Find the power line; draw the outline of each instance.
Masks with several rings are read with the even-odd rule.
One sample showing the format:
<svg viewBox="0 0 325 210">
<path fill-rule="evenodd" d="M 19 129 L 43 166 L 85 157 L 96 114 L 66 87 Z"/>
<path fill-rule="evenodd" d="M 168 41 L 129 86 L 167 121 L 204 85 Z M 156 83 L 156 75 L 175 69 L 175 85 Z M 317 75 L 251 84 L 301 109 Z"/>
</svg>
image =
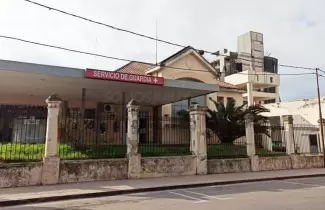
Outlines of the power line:
<svg viewBox="0 0 325 210">
<path fill-rule="evenodd" d="M 320 69 L 318 69 L 318 71 L 325 73 L 325 71 Z"/>
<path fill-rule="evenodd" d="M 207 70 L 201 69 L 193 69 L 177 67 L 168 66 L 152 63 L 134 60 L 123 58 L 121 58 L 110 56 L 99 54 L 88 52 L 72 49 L 58 46 L 54 45 L 46 44 L 34 41 L 31 41 L 19 38 L 9 36 L 1 35 L 0 34 L 0 38 L 8 39 L 18 41 L 35 45 L 57 49 L 66 51 L 71 52 L 87 55 L 102 57 L 103 58 L 115 60 L 129 62 L 135 62 L 139 63 L 153 66 L 157 67 L 161 67 L 173 69 L 184 70 L 200 72 L 208 72 Z M 296 74 L 276 74 L 279 75 L 285 75 L 289 76 L 289 75 L 293 76 L 298 75 L 303 75 L 316 74 L 314 73 L 298 73 Z M 237 74 L 254 75 L 269 75 L 271 74 L 263 73 L 259 73 L 257 72 L 253 74 L 240 73 L 240 72 Z"/>
<path fill-rule="evenodd" d="M 38 45 L 46 47 L 58 49 L 66 51 L 72 52 L 89 55 L 96 56 L 100 57 L 105 58 L 122 61 L 131 62 L 132 62 L 132 60 L 120 58 L 103 55 L 94 53 L 91 53 L 83 51 L 71 49 L 63 47 L 52 45 L 42 43 L 33 41 L 31 41 L 19 38 L 8 36 L 0 35 L 1 38 L 9 39 L 14 40 L 31 44 Z M 140 63 L 147 64 L 151 64 L 149 63 L 142 62 Z"/>
<path fill-rule="evenodd" d="M 25 1 L 32 4 L 51 10 L 58 12 L 62 14 L 70 16 L 75 18 L 80 19 L 96 24 L 111 28 L 112 29 L 123 32 L 138 36 L 152 40 L 175 46 L 184 48 L 187 47 L 187 46 L 169 41 L 168 41 L 161 39 L 132 31 L 114 26 L 109 24 L 104 23 L 97 21 L 78 15 L 71 13 L 55 8 L 30 0 L 23 0 Z M 278 64 L 278 66 L 289 68 L 303 69 L 310 70 L 314 70 L 317 68 L 312 68 L 304 67 L 289 65 L 282 64 Z M 246 59 L 242 58 L 235 58 L 242 61 L 246 61 L 254 63 L 264 63 L 260 61 Z M 205 50 L 200 50 L 193 48 L 194 49 L 198 51 L 202 51 L 206 53 L 213 55 L 217 55 L 215 54 L 217 53 L 209 51 Z M 222 54 L 218 54 L 221 56 L 227 56 L 229 55 Z"/>
<path fill-rule="evenodd" d="M 282 64 L 278 64 L 278 66 L 290 68 L 302 69 L 309 70 L 316 70 L 316 68 L 303 67 L 299 66 L 288 65 Z"/>
<path fill-rule="evenodd" d="M 313 75 L 317 73 L 291 73 L 293 74 L 288 73 L 290 74 L 284 73 L 285 74 L 281 73 L 282 74 L 276 73 L 278 74 L 274 74 L 277 75 L 290 76 L 305 75 Z M 257 73 L 249 74 L 238 72 L 240 73 L 235 73 L 238 74 L 253 75 L 259 75 L 272 76 L 271 74 L 263 73 L 261 74 Z"/>
<path fill-rule="evenodd" d="M 324 76 L 320 74 L 319 75 L 319 76 L 325 78 L 325 76 Z"/>
<path fill-rule="evenodd" d="M 128 33 L 138 36 L 157 41 L 176 46 L 181 47 L 186 47 L 186 46 L 171 42 L 160 39 L 157 39 L 153 37 L 142 34 L 128 30 L 116 27 L 112 25 L 107 24 L 84 17 L 74 14 L 58 9 L 52 7 L 36 2 L 29 0 L 25 0 L 25 1 L 41 7 L 58 12 L 66 15 L 70 16 L 87 21 L 93 23 L 108 27 L 112 29 Z"/>
</svg>

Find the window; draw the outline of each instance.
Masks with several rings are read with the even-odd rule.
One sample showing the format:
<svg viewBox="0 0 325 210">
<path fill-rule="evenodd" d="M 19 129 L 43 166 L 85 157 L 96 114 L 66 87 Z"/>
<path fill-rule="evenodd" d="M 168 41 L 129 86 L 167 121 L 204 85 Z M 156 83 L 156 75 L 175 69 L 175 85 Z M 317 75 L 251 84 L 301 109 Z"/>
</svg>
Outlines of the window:
<svg viewBox="0 0 325 210">
<path fill-rule="evenodd" d="M 191 105 L 192 104 L 197 104 L 201 105 L 206 106 L 206 96 L 199 96 L 199 97 L 188 99 L 183 100 L 178 102 L 173 103 L 172 106 L 172 116 L 174 124 L 178 124 L 182 121 L 178 120 L 177 121 L 177 117 L 179 117 L 178 113 L 182 110 L 186 110 L 187 111 Z"/>
<path fill-rule="evenodd" d="M 173 103 L 172 106 L 172 117 L 178 117 L 178 112 L 182 110 L 188 110 L 189 106 L 189 101 L 190 100 L 186 99 L 178 102 Z"/>
<path fill-rule="evenodd" d="M 218 96 L 217 98 L 217 102 L 220 103 L 222 103 L 223 105 L 224 101 L 224 97 L 222 97 Z"/>
<path fill-rule="evenodd" d="M 273 83 L 273 77 L 270 77 L 270 83 Z"/>
<path fill-rule="evenodd" d="M 227 97 L 227 103 L 229 103 L 229 101 L 233 101 L 235 99 L 231 97 Z"/>
<path fill-rule="evenodd" d="M 260 76 L 256 75 L 256 81 L 259 81 L 259 77 Z"/>
<path fill-rule="evenodd" d="M 243 70 L 243 64 L 241 63 L 236 63 L 235 66 L 236 66 L 236 70 L 239 72 L 242 72 Z"/>
<path fill-rule="evenodd" d="M 189 105 L 193 104 L 197 104 L 204 105 L 205 107 L 206 103 L 206 96 L 201 96 L 197 97 L 189 99 Z"/>
<path fill-rule="evenodd" d="M 188 110 L 191 104 L 199 104 L 203 106 L 206 106 L 206 97 L 204 94 L 203 96 L 199 96 L 194 98 L 187 99 L 177 102 L 173 103 L 172 106 L 172 116 L 175 120 L 174 123 L 177 124 L 181 121 L 175 119 L 178 115 L 179 111 L 184 110 Z M 186 78 L 182 79 L 179 80 L 183 80 L 197 82 L 202 82 L 197 80 L 189 78 Z"/>
<path fill-rule="evenodd" d="M 87 107 L 84 111 L 84 118 L 86 119 L 90 119 L 94 120 L 96 116 L 96 109 L 87 109 Z"/>
</svg>

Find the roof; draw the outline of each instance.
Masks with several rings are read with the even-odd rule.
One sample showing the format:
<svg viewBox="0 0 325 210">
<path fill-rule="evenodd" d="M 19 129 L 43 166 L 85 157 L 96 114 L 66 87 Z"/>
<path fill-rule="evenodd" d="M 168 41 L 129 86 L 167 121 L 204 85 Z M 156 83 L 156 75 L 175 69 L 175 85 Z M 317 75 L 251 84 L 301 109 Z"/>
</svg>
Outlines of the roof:
<svg viewBox="0 0 325 210">
<path fill-rule="evenodd" d="M 150 64 L 139 63 L 141 62 L 130 61 L 132 62 L 130 62 L 116 70 L 118 72 L 134 74 L 145 74 L 145 72 L 157 66 Z M 194 49 L 192 47 L 188 46 L 179 51 L 165 59 L 158 64 L 162 65 L 164 64 L 168 61 L 173 59 L 186 52 L 190 49 Z"/>
<path fill-rule="evenodd" d="M 117 71 L 123 73 L 137 74 L 142 75 L 146 75 L 146 71 L 156 66 L 152 65 L 135 62 L 134 61 L 127 64 L 116 70 Z M 222 88 L 233 89 L 241 89 L 235 85 L 225 82 L 218 80 L 216 80 L 216 84 L 220 87 Z"/>
<path fill-rule="evenodd" d="M 132 61 L 116 70 L 118 72 L 134 74 L 145 75 L 147 71 L 156 67 L 158 66 L 151 64 L 146 64 L 138 62 Z M 193 48 L 194 47 L 188 46 L 172 55 L 160 62 L 160 65 L 163 65 L 169 61 L 172 60 L 185 53 L 189 50 L 193 50 L 197 51 Z M 222 81 L 216 80 L 216 83 L 219 87 L 229 89 L 233 89 L 240 90 L 240 88 L 235 85 L 228 83 Z M 199 56 L 205 61 L 207 65 L 211 65 L 209 66 L 214 69 L 214 68 L 203 56 L 198 53 L 198 57 Z M 210 71 L 214 74 L 215 72 Z"/>
<path fill-rule="evenodd" d="M 161 60 L 160 64 L 164 64 L 168 62 L 168 61 L 173 59 L 181 55 L 191 49 L 193 50 L 195 49 L 190 46 L 186 46 L 188 47 L 185 47 L 181 50 L 173 54 L 162 61 Z"/>
<path fill-rule="evenodd" d="M 230 89 L 240 89 L 238 86 L 225 82 L 218 80 L 216 80 L 216 84 L 220 87 Z"/>
<path fill-rule="evenodd" d="M 143 75 L 147 74 L 145 72 L 155 67 L 155 65 L 150 64 L 146 64 L 133 61 L 132 61 L 121 67 L 116 70 L 118 72 L 125 73 L 136 74 Z"/>
</svg>

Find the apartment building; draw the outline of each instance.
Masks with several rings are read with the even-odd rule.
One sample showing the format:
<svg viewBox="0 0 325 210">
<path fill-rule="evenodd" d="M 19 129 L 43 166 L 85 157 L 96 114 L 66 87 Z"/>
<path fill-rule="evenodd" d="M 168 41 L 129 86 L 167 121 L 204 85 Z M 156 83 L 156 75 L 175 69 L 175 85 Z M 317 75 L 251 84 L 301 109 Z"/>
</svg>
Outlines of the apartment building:
<svg viewBox="0 0 325 210">
<path fill-rule="evenodd" d="M 211 63 L 220 73 L 220 80 L 237 86 L 246 90 L 243 96 L 243 100 L 250 105 L 258 103 L 263 104 L 278 102 L 280 101 L 279 91 L 280 81 L 280 77 L 278 73 L 278 59 L 269 56 L 265 56 L 264 49 L 264 39 L 262 33 L 254 32 L 251 31 L 238 37 L 237 42 L 237 52 L 232 52 L 227 49 L 222 49 L 216 52 L 217 58 Z"/>
</svg>

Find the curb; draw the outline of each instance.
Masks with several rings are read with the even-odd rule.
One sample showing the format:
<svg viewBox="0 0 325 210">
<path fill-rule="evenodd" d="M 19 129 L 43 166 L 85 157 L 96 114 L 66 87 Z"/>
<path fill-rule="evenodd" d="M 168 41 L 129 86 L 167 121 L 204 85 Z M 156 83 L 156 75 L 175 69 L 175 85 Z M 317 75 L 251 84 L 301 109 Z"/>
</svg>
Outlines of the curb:
<svg viewBox="0 0 325 210">
<path fill-rule="evenodd" d="M 235 184 L 257 182 L 262 182 L 276 180 L 281 180 L 303 178 L 324 177 L 325 173 L 321 174 L 302 175 L 292 176 L 287 176 L 277 177 L 248 179 L 242 180 L 227 181 L 223 181 L 204 183 L 187 184 L 177 185 L 163 186 L 159 187 L 131 189 L 125 190 L 110 191 L 102 192 L 91 193 L 56 196 L 40 198 L 33 198 L 18 200 L 10 200 L 0 201 L 0 206 L 5 207 L 16 206 L 30 204 L 40 203 L 53 202 L 65 200 L 86 199 L 88 198 L 114 196 L 137 193 L 151 192 L 180 189 L 189 188 L 203 187 L 210 186 L 219 186 L 231 184 Z"/>
</svg>

